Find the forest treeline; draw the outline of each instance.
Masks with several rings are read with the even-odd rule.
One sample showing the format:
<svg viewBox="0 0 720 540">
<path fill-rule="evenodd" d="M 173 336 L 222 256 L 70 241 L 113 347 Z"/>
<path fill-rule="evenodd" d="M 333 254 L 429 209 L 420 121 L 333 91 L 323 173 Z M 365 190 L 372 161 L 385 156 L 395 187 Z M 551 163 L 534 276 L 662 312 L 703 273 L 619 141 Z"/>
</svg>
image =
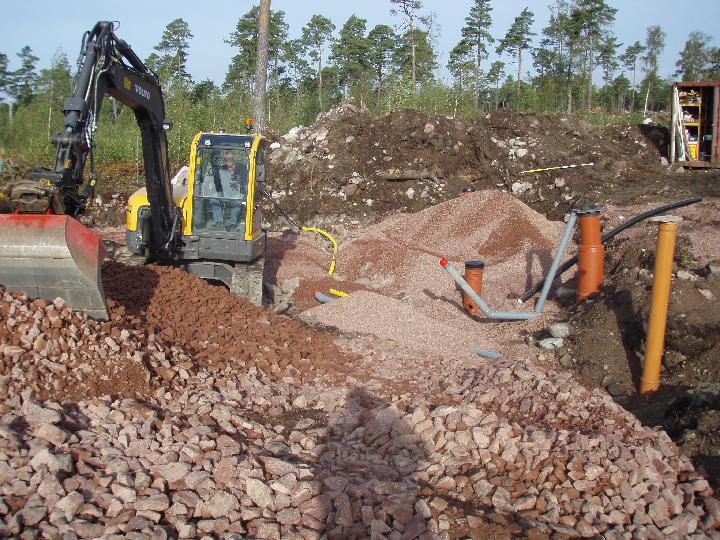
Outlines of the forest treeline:
<svg viewBox="0 0 720 540">
<path fill-rule="evenodd" d="M 284 11 L 273 10 L 270 25 L 268 93 L 268 126 L 280 134 L 295 125 L 312 123 L 316 115 L 352 95 L 377 115 L 409 106 L 431 114 L 474 116 L 501 107 L 540 113 L 576 113 L 602 119 L 666 108 L 671 80 L 720 80 L 720 48 L 713 45 L 710 37 L 700 32 L 691 33 L 677 59 L 677 71 L 663 79 L 659 72 L 658 57 L 664 51 L 666 35 L 660 26 L 650 26 L 634 43 L 620 43 L 613 30 L 617 11 L 603 0 L 556 0 L 550 7 L 548 25 L 539 29 L 532 11 L 523 8 L 503 35 L 491 34 L 493 1 L 474 0 L 446 64 L 451 81 L 438 78 L 437 22 L 420 0 L 389 0 L 388 8 L 394 25 L 382 24 L 369 28 L 366 20 L 353 15 L 339 28 L 321 13 L 311 16 L 296 39 L 291 39 Z M 255 84 L 257 6 L 241 16 L 226 41 L 237 52 L 229 61 L 224 81 L 219 85 L 210 80 L 194 81 L 187 68 L 193 29 L 181 18 L 169 22 L 146 62 L 162 81 L 168 114 L 175 126 L 169 134 L 172 163 L 185 162 L 189 141 L 197 130 L 242 130 L 244 118 L 250 114 Z M 0 54 L 0 145 L 7 154 L 21 155 L 27 160 L 47 160 L 53 155 L 49 137 L 62 127 L 62 100 L 69 95 L 75 68 L 63 50 L 56 53 L 49 68 L 37 70 L 38 59 L 29 45 L 18 51 L 19 67 L 10 71 L 7 53 Z M 96 124 L 99 161 L 133 161 L 137 152 L 137 132 L 132 112 L 109 99 Z"/>
</svg>

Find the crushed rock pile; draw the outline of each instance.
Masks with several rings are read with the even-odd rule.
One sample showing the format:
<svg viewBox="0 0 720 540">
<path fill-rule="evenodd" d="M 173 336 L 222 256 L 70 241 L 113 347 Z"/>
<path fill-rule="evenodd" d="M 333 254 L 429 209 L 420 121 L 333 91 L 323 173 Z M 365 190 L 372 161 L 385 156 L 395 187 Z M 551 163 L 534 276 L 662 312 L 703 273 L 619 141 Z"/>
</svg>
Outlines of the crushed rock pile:
<svg viewBox="0 0 720 540">
<path fill-rule="evenodd" d="M 518 296 L 533 282 L 543 276 L 549 266 L 564 228 L 564 223 L 551 221 L 508 193 L 495 190 L 483 190 L 470 195 L 458 197 L 415 213 L 394 215 L 366 228 L 357 230 L 340 243 L 334 279 L 323 277 L 328 263 L 328 256 L 321 252 L 308 233 L 299 238 L 275 237 L 271 239 L 268 255 L 268 266 L 278 283 L 298 277 L 299 285 L 294 297 L 295 304 L 303 309 L 317 305 L 312 295 L 313 290 L 334 288 L 349 292 L 363 289 L 406 300 L 420 309 L 436 297 L 456 297 L 454 284 L 439 265 L 439 260 L 446 256 L 460 271 L 465 261 L 481 259 L 486 263 L 482 296 L 496 309 L 516 309 L 509 297 Z"/>
<path fill-rule="evenodd" d="M 0 395 L 13 397 L 29 387 L 40 399 L 82 399 L 88 396 L 111 394 L 141 397 L 151 394 L 151 362 L 147 357 L 161 352 L 143 331 L 129 329 L 115 323 L 98 323 L 67 307 L 60 298 L 53 303 L 40 299 L 30 302 L 22 295 L 8 293 L 0 286 Z M 177 363 L 188 362 L 188 358 L 176 350 Z"/>
<path fill-rule="evenodd" d="M 523 534 L 543 539 L 556 532 L 570 537 L 603 535 L 607 538 L 639 537 L 718 538 L 720 503 L 665 434 L 643 427 L 601 391 L 587 391 L 572 382 L 570 376 L 544 372 L 518 360 L 487 364 L 454 379 L 448 389 L 455 403 L 435 406 L 416 399 L 383 399 L 361 387 L 337 388 L 304 387 L 301 391 L 286 384 L 265 381 L 255 369 L 228 383 L 222 392 L 198 387 L 171 399 L 161 395 L 146 402 L 102 398 L 74 403 L 36 402 L 27 391 L 0 404 L 0 536 L 37 532 L 44 537 L 115 538 L 217 536 L 267 538 L 447 538 Z M 272 400 L 293 404 L 286 414 L 271 415 Z"/>
<path fill-rule="evenodd" d="M 221 286 L 214 286 L 196 276 L 175 268 L 156 266 L 128 267 L 111 261 L 103 270 L 103 282 L 113 317 L 125 317 L 133 328 L 146 328 L 156 334 L 158 340 L 169 346 L 180 346 L 192 356 L 193 364 L 211 372 L 220 373 L 256 367 L 268 375 L 276 378 L 288 376 L 301 378 L 319 371 L 341 369 L 347 360 L 334 344 L 331 337 L 308 328 L 298 321 L 254 306 Z"/>
<path fill-rule="evenodd" d="M 495 111 L 475 120 L 427 115 L 415 110 L 395 111 L 376 119 L 356 102 L 349 100 L 325 113 L 319 114 L 313 126 L 293 128 L 271 146 L 269 178 L 273 198 L 307 225 L 311 223 L 339 224 L 368 223 L 375 217 L 393 211 L 415 211 L 456 196 L 468 185 L 481 189 L 502 187 L 530 201 L 547 201 L 548 210 L 560 206 L 561 213 L 579 201 L 594 202 L 592 191 L 603 192 L 631 177 L 635 178 L 664 174 L 659 152 L 637 127 L 599 127 L 569 116 L 543 116 L 507 111 Z M 556 171 L 550 176 L 520 176 L 520 171 L 542 167 L 587 163 L 595 163 L 593 167 Z"/>
<path fill-rule="evenodd" d="M 103 274 L 111 315 L 110 322 L 96 322 L 65 306 L 63 301 L 29 300 L 24 295 L 8 293 L 0 287 L 0 388 L 5 396 L 13 396 L 29 387 L 39 399 L 82 399 L 94 396 L 148 397 L 159 391 L 178 391 L 197 382 L 200 375 L 215 380 L 256 368 L 271 378 L 293 377 L 297 382 L 321 372 L 342 370 L 349 357 L 337 348 L 330 337 L 308 328 L 298 321 L 257 308 L 221 287 L 216 287 L 178 269 L 157 267 L 128 267 L 111 262 Z"/>
</svg>

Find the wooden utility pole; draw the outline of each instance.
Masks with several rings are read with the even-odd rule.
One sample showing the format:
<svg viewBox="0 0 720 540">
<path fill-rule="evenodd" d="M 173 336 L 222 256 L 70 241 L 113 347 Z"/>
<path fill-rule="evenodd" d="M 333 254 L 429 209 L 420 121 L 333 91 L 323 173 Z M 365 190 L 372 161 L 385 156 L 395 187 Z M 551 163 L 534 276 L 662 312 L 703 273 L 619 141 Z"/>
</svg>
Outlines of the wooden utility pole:
<svg viewBox="0 0 720 540">
<path fill-rule="evenodd" d="M 258 23 L 257 46 L 256 74 L 255 79 L 255 89 L 253 113 L 255 132 L 260 133 L 265 129 L 266 115 L 267 74 L 269 39 L 270 5 L 271 0 L 260 0 Z"/>
</svg>

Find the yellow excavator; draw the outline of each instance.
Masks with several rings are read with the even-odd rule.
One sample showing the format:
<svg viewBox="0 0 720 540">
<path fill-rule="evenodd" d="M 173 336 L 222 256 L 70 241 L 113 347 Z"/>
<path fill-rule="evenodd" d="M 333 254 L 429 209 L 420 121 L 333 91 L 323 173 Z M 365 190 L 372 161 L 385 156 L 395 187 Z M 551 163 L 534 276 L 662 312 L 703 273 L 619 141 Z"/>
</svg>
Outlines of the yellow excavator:
<svg viewBox="0 0 720 540">
<path fill-rule="evenodd" d="M 141 131 L 146 186 L 132 195 L 127 203 L 127 249 L 145 260 L 178 266 L 203 278 L 225 283 L 232 290 L 259 306 L 262 301 L 266 233 L 261 228 L 261 216 L 255 200 L 257 184 L 265 181 L 265 139 L 255 134 L 198 133 L 191 142 L 188 178 L 175 183 L 171 182 L 166 132 L 172 124 L 165 116 L 165 105 L 158 77 L 139 59 L 130 46 L 116 35 L 112 23 L 101 21 L 83 36 L 78 71 L 73 81 L 72 95 L 63 102 L 64 131 L 52 137 L 57 151 L 53 169 L 35 169 L 27 180 L 12 184 L 7 191 L 13 214 L 0 215 L 0 283 L 10 291 L 22 292 L 33 298 L 63 298 L 72 308 L 85 311 L 92 319 L 107 320 L 108 312 L 101 277 L 104 248 L 98 235 L 74 219 L 89 209 L 97 182 L 93 169 L 94 134 L 105 93 L 132 109 Z M 90 161 L 90 180 L 84 181 L 85 164 Z"/>
</svg>

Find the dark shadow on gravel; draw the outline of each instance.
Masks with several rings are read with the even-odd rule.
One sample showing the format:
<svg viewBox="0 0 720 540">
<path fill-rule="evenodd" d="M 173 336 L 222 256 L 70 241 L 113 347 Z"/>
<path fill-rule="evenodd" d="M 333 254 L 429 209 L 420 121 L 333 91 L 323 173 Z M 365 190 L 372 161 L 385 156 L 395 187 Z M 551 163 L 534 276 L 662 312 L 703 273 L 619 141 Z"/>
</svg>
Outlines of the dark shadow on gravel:
<svg viewBox="0 0 720 540">
<path fill-rule="evenodd" d="M 278 287 L 282 285 L 276 281 L 279 268 L 286 252 L 291 250 L 296 246 L 299 234 L 291 231 L 285 231 L 278 237 L 272 237 L 268 236 L 267 243 L 267 249 L 265 269 L 265 283 Z"/>
<path fill-rule="evenodd" d="M 422 505 L 418 505 L 421 483 L 417 475 L 427 468 L 428 455 L 424 443 L 413 431 L 413 427 L 404 420 L 402 411 L 361 387 L 355 387 L 347 393 L 344 410 L 330 418 L 324 450 L 315 467 L 315 478 L 322 483 L 321 493 L 323 525 L 321 530 L 331 539 L 359 538 L 387 536 L 395 529 L 406 539 L 415 538 L 428 530 L 428 517 L 422 514 Z"/>
<path fill-rule="evenodd" d="M 617 401 L 633 414 L 645 425 L 662 428 L 692 461 L 697 471 L 701 473 L 715 490 L 720 489 L 720 407 L 720 388 L 717 384 L 695 387 L 672 385 L 663 385 L 658 392 L 648 397 L 633 396 Z"/>
<path fill-rule="evenodd" d="M 541 268 L 541 273 L 544 278 L 547 274 L 552 262 L 553 255 L 549 250 L 533 249 L 526 253 L 526 278 L 525 289 L 528 289 L 534 285 L 532 270 L 533 270 L 533 264 L 536 259 L 539 263 Z"/>
<path fill-rule="evenodd" d="M 442 296 L 439 296 L 431 291 L 430 289 L 426 288 L 422 291 L 428 298 L 434 301 L 442 301 L 452 306 L 457 309 L 460 313 L 465 314 L 464 309 L 460 301 L 452 300 Z M 462 293 L 458 287 L 457 292 L 459 297 Z"/>
</svg>

